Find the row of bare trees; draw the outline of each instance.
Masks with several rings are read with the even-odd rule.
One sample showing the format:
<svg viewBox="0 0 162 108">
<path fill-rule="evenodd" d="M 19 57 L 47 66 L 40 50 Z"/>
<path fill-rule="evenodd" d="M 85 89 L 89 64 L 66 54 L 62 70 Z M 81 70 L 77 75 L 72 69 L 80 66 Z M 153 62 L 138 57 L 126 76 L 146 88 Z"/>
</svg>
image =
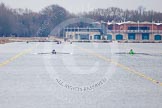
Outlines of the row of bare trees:
<svg viewBox="0 0 162 108">
<path fill-rule="evenodd" d="M 60 23 L 65 20 L 70 18 L 79 17 L 83 17 L 95 19 L 97 21 L 101 21 L 101 20 L 106 22 L 109 21 L 114 21 L 118 22 L 125 21 L 147 21 L 152 22 L 152 21 L 156 22 L 160 22 L 162 19 L 162 13 L 160 12 L 152 11 L 148 11 L 143 7 L 139 7 L 138 9 L 134 10 L 124 10 L 119 8 L 113 7 L 112 7 L 105 9 L 95 9 L 92 11 L 82 13 L 78 14 L 73 14 L 69 12 L 65 9 L 64 8 L 57 5 L 52 5 L 45 8 L 42 11 L 38 12 L 34 12 L 28 9 L 13 9 L 9 8 L 2 3 L 0 5 L 0 36 L 48 36 L 52 29 Z"/>
<path fill-rule="evenodd" d="M 119 8 L 113 7 L 112 7 L 105 9 L 96 9 L 92 11 L 83 13 L 82 15 L 86 17 L 92 18 L 96 20 L 111 21 L 118 21 L 116 22 L 125 21 L 135 21 L 135 22 L 139 21 L 143 22 L 145 21 L 152 22 L 152 21 L 156 22 L 160 22 L 162 19 L 162 14 L 161 12 L 157 12 L 152 10 L 147 11 L 144 7 L 140 6 L 141 7 L 137 7 L 139 8 L 135 10 L 127 10 L 129 9 L 125 10 Z"/>
</svg>

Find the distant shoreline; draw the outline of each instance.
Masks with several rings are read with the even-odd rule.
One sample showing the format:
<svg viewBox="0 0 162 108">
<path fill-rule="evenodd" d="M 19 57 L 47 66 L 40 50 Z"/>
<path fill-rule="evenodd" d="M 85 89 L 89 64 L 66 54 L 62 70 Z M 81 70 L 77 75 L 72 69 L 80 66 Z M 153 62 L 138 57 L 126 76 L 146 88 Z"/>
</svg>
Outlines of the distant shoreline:
<svg viewBox="0 0 162 108">
<path fill-rule="evenodd" d="M 54 36 L 54 38 L 42 37 L 0 37 L 0 44 L 2 44 L 14 42 L 55 42 L 62 41 L 63 43 L 64 39 L 59 38 L 55 38 Z M 157 42 L 153 41 L 125 41 L 127 40 L 119 41 L 110 41 L 102 40 L 96 41 L 98 40 L 94 41 L 85 40 L 75 41 L 71 40 L 72 43 L 73 42 L 80 43 L 84 42 L 82 43 L 92 43 L 90 42 L 99 43 L 162 43 L 161 41 Z M 70 41 L 65 41 L 68 42 L 71 42 Z"/>
</svg>

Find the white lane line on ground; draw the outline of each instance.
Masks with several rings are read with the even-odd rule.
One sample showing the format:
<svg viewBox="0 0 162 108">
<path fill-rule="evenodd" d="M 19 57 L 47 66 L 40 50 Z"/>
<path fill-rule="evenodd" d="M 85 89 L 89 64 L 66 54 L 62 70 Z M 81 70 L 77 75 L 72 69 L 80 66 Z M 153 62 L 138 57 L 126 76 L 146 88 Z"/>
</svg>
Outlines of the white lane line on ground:
<svg viewBox="0 0 162 108">
<path fill-rule="evenodd" d="M 150 81 L 155 84 L 158 85 L 162 86 L 162 82 L 161 82 L 150 77 L 144 74 L 129 67 L 117 62 L 117 61 L 110 59 L 99 54 L 94 52 L 91 50 L 87 49 L 77 46 L 76 47 L 83 51 L 88 53 L 93 56 L 94 56 L 103 60 L 111 63 L 125 70 L 127 70 L 127 71 L 132 73 L 138 76 L 140 76 L 140 77 Z"/>
<path fill-rule="evenodd" d="M 37 43 L 37 45 L 31 48 L 29 48 L 19 53 L 12 57 L 1 63 L 0 62 L 0 67 L 3 67 L 12 62 L 18 58 L 30 52 L 36 47 L 39 45 Z"/>
</svg>

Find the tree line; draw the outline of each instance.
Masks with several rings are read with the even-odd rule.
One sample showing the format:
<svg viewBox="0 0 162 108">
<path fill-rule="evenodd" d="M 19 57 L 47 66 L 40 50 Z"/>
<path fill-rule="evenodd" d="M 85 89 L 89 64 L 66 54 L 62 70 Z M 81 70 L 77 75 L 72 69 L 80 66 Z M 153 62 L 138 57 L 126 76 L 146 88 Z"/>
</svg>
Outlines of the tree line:
<svg viewBox="0 0 162 108">
<path fill-rule="evenodd" d="M 126 21 L 147 21 L 152 22 L 152 21 L 156 22 L 160 22 L 162 18 L 162 13 L 151 10 L 147 11 L 144 7 L 140 6 L 138 9 L 134 10 L 125 10 L 118 8 L 114 7 L 110 7 L 106 9 L 95 9 L 92 11 L 75 14 L 71 13 L 64 8 L 58 5 L 51 5 L 46 7 L 42 10 L 39 12 L 33 12 L 32 10 L 26 9 L 14 9 L 7 7 L 4 3 L 0 3 L 0 37 L 5 36 L 12 36 L 25 37 L 40 36 L 45 37 L 43 36 L 48 36 L 52 29 L 65 20 L 72 18 L 81 17 L 91 18 L 97 21 L 106 21 L 104 22 L 113 21 L 117 22 Z M 82 25 L 84 24 L 79 24 Z"/>
<path fill-rule="evenodd" d="M 141 6 L 140 6 L 135 10 L 127 10 L 129 9 L 125 10 L 119 8 L 113 7 L 112 7 L 105 9 L 96 9 L 92 11 L 83 13 L 82 15 L 86 17 L 92 18 L 99 21 L 102 20 L 107 22 L 108 21 L 114 21 L 118 22 L 125 21 L 132 21 L 139 22 L 137 21 L 144 22 L 144 21 L 151 22 L 161 22 L 162 17 L 162 13 L 161 12 L 157 12 L 152 10 L 148 10 L 147 12 L 146 8 L 145 8 Z"/>
</svg>

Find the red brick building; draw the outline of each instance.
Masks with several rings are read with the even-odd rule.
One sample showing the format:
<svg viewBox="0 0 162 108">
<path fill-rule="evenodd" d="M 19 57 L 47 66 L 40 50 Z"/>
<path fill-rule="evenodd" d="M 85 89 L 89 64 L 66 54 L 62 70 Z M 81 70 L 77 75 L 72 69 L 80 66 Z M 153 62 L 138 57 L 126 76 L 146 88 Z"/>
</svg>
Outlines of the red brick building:
<svg viewBox="0 0 162 108">
<path fill-rule="evenodd" d="M 141 42 L 146 41 L 146 42 L 148 41 L 153 42 L 158 41 L 156 42 L 161 41 L 162 41 L 162 23 L 143 22 L 135 22 L 127 21 L 129 22 L 118 23 L 114 23 L 112 22 L 107 24 L 108 28 L 107 34 L 111 37 L 112 37 L 112 40 L 125 41 L 137 41 Z"/>
</svg>

